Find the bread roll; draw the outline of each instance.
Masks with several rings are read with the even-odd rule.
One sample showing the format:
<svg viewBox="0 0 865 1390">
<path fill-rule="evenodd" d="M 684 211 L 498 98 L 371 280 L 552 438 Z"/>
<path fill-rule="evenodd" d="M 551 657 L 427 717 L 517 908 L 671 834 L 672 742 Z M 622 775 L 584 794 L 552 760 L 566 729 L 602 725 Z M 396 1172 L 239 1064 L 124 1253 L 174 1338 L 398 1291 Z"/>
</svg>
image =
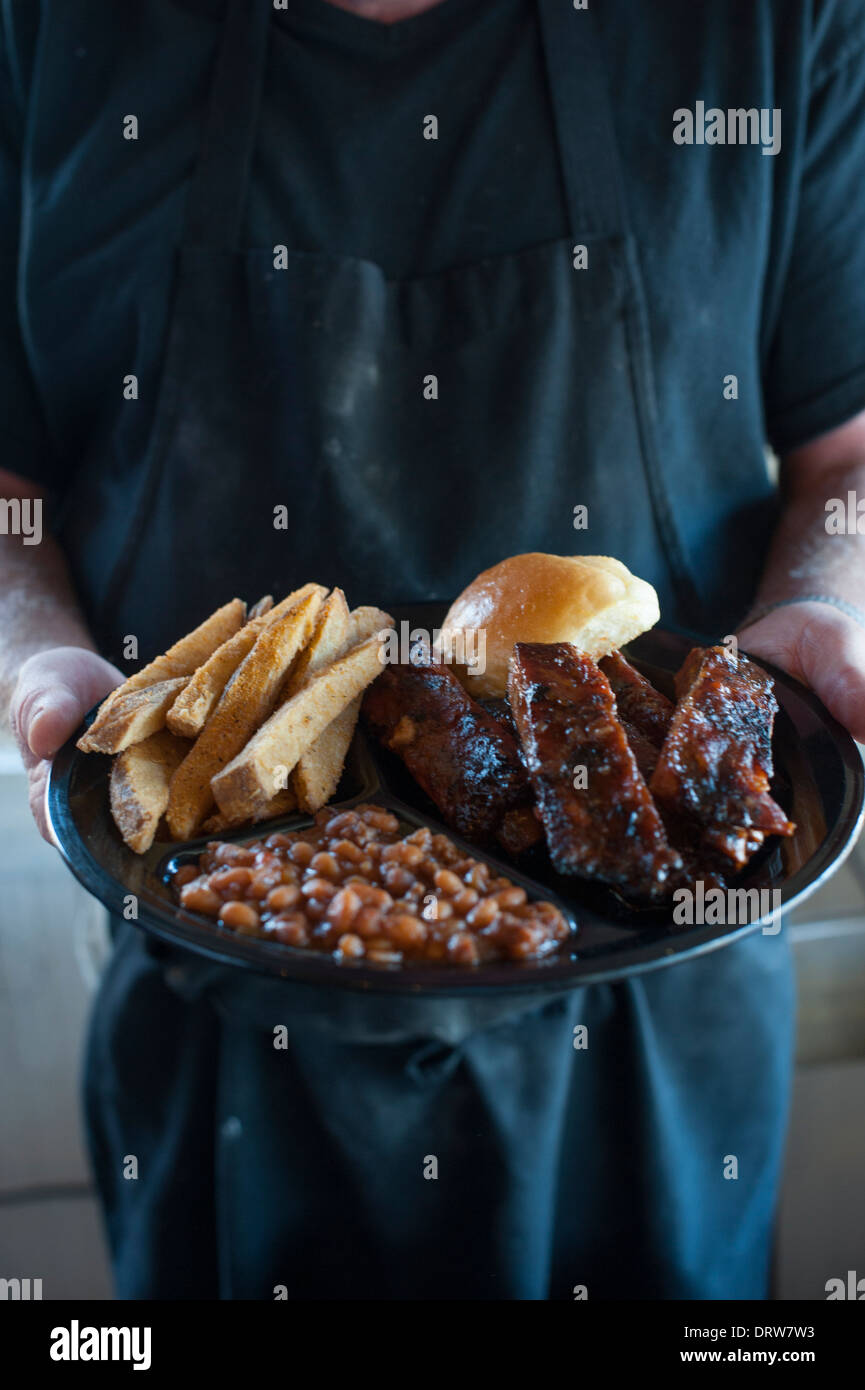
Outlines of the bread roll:
<svg viewBox="0 0 865 1390">
<path fill-rule="evenodd" d="M 604 556 L 560 556 L 530 552 L 509 558 L 480 574 L 452 604 L 442 630 L 442 644 L 453 643 L 456 653 L 462 640 L 468 653 L 472 642 L 461 634 L 485 632 L 485 671 L 472 673 L 471 666 L 457 666 L 467 688 L 475 698 L 500 697 L 506 695 L 508 666 L 515 642 L 570 642 L 596 660 L 625 644 L 659 621 L 658 597 L 650 584 L 634 576 L 619 560 Z"/>
</svg>

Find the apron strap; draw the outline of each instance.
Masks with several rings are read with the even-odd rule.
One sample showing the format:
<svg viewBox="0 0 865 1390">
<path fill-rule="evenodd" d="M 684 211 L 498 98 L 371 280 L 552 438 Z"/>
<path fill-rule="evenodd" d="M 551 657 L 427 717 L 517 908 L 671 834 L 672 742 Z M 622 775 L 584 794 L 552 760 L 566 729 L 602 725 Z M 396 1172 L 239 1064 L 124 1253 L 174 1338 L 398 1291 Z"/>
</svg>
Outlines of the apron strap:
<svg viewBox="0 0 865 1390">
<path fill-rule="evenodd" d="M 626 200 L 603 52 L 593 11 L 600 8 L 604 0 L 588 0 L 592 8 L 576 9 L 573 0 L 538 0 L 538 12 L 572 237 L 576 243 L 592 238 L 615 238 L 622 242 L 621 264 L 629 287 L 625 312 L 627 340 L 644 461 L 655 521 L 677 590 L 681 612 L 698 631 L 705 626 L 705 613 L 679 536 L 653 432 L 657 409 L 653 385 L 653 366 L 648 317 L 637 253 L 629 228 Z"/>
<path fill-rule="evenodd" d="M 187 197 L 182 243 L 229 251 L 238 247 L 245 205 L 258 117 L 273 0 L 228 0 L 198 157 Z"/>
<path fill-rule="evenodd" d="M 539 16 L 572 235 L 576 236 L 626 236 L 628 228 L 617 146 L 601 45 L 592 9 L 575 10 L 572 0 L 538 0 Z"/>
</svg>

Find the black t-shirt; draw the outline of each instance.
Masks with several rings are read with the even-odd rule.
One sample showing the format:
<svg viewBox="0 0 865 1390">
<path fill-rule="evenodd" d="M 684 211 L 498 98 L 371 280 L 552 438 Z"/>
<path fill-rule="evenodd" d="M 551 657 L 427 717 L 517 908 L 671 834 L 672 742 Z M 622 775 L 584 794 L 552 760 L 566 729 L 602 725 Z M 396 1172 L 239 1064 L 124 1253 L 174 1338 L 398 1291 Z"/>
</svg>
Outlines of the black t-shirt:
<svg viewBox="0 0 865 1390">
<path fill-rule="evenodd" d="M 301 250 L 321 250 L 376 262 L 390 279 L 415 278 L 567 235 L 568 228 L 535 8 L 529 0 L 448 0 L 412 19 L 392 25 L 369 22 L 322 0 L 290 0 L 288 10 L 280 11 L 270 54 L 269 117 L 261 132 L 258 169 L 251 197 L 249 233 L 253 242 L 269 225 L 275 240 Z"/>
<path fill-rule="evenodd" d="M 660 5 L 610 0 L 596 7 L 629 206 L 644 276 L 662 449 L 679 462 L 680 492 L 700 488 L 700 455 L 759 458 L 766 439 L 782 452 L 839 424 L 865 407 L 865 7 L 854 0 L 670 0 Z M 95 0 L 8 0 L 0 14 L 0 406 L 4 423 L 3 466 L 63 490 L 86 455 L 117 428 L 125 373 L 139 376 L 142 451 L 164 352 L 174 259 L 223 13 L 221 0 L 143 0 L 130 7 Z M 392 277 L 416 277 L 568 235 L 534 0 L 453 0 L 394 26 L 381 26 L 316 0 L 290 0 L 290 13 L 274 12 L 244 239 L 249 246 L 280 244 L 373 259 Z M 678 146 L 672 139 L 674 111 L 699 101 L 723 107 L 781 107 L 782 151 L 768 158 L 749 147 Z M 739 376 L 735 409 L 718 388 L 725 371 Z M 138 140 L 122 139 L 123 117 L 138 116 Z M 424 117 L 438 120 L 438 140 L 424 139 Z"/>
</svg>

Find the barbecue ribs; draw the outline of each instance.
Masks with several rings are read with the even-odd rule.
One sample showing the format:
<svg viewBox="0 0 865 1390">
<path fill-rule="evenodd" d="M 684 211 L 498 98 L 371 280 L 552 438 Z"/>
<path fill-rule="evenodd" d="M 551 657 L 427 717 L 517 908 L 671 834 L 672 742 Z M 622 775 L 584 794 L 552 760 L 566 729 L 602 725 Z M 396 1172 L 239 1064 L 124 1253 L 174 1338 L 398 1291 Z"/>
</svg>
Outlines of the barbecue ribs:
<svg viewBox="0 0 865 1390">
<path fill-rule="evenodd" d="M 390 664 L 368 690 L 363 706 L 366 722 L 380 741 L 402 759 L 409 771 L 437 807 L 446 823 L 465 838 L 484 843 L 497 838 L 510 853 L 519 853 L 541 840 L 542 832 L 531 810 L 532 790 L 514 737 L 505 724 L 482 708 L 468 695 L 451 669 L 445 664 L 431 661 L 424 664 Z"/>
<path fill-rule="evenodd" d="M 791 835 L 795 828 L 768 792 L 772 773 L 772 729 L 777 707 L 771 677 L 743 656 L 735 657 L 725 647 L 694 648 L 675 677 L 678 702 L 649 786 L 665 812 L 684 819 L 695 829 L 706 856 L 731 868 L 740 869 L 768 834 Z"/>
<path fill-rule="evenodd" d="M 638 897 L 656 897 L 667 891 L 669 877 L 681 869 L 681 861 L 668 842 L 665 830 L 617 714 L 614 696 L 607 677 L 589 657 L 568 643 L 543 644 L 517 643 L 511 665 L 509 695 L 552 861 L 558 871 L 601 880 Z M 585 767 L 585 779 L 574 775 Z"/>
</svg>

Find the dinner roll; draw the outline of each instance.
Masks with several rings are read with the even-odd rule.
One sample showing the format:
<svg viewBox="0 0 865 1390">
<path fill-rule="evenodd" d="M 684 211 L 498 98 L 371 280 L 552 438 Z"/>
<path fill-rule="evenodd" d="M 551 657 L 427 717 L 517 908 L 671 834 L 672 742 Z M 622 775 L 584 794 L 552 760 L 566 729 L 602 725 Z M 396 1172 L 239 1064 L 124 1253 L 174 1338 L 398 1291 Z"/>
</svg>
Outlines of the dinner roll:
<svg viewBox="0 0 865 1390">
<path fill-rule="evenodd" d="M 634 576 L 622 562 L 608 556 L 558 556 L 539 552 L 512 556 L 480 574 L 451 605 L 442 630 L 442 643 L 458 654 L 460 641 L 471 654 L 471 641 L 461 635 L 475 631 L 485 633 L 485 671 L 472 673 L 471 667 L 456 666 L 470 693 L 477 698 L 505 696 L 509 662 L 515 642 L 570 642 L 596 660 L 620 647 L 654 625 L 660 617 L 657 595 L 650 584 Z"/>
</svg>

